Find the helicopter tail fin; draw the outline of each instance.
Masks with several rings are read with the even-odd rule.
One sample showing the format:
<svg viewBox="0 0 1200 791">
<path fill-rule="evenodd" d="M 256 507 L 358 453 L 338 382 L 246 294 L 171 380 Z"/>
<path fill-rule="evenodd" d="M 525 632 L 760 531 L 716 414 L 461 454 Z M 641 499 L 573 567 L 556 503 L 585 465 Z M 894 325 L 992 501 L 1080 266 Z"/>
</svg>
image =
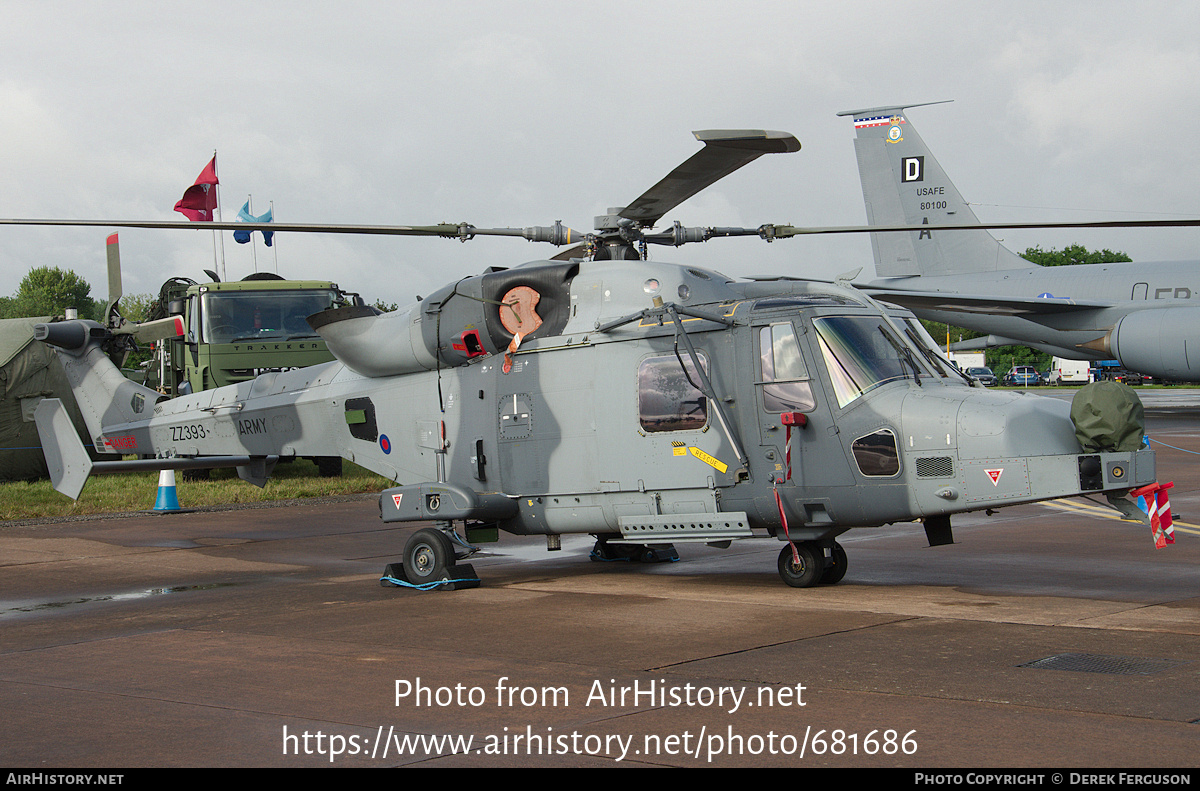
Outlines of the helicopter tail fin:
<svg viewBox="0 0 1200 791">
<path fill-rule="evenodd" d="M 904 105 L 840 112 L 838 116 L 852 116 L 856 131 L 855 147 L 869 224 L 875 225 L 978 224 L 978 218 L 947 176 L 905 114 L 905 110 L 918 105 Z M 1002 246 L 989 232 L 982 230 L 871 234 L 878 277 L 938 275 L 1030 268 L 1034 265 Z"/>
<path fill-rule="evenodd" d="M 121 452 L 120 448 L 105 444 L 104 437 L 107 427 L 147 420 L 151 416 L 153 405 L 167 396 L 127 379 L 102 350 L 102 344 L 109 336 L 109 331 L 95 322 L 86 320 L 77 320 L 35 325 L 34 338 L 56 347 L 57 354 L 79 406 L 90 435 L 96 440 L 96 448 L 104 452 Z"/>
</svg>

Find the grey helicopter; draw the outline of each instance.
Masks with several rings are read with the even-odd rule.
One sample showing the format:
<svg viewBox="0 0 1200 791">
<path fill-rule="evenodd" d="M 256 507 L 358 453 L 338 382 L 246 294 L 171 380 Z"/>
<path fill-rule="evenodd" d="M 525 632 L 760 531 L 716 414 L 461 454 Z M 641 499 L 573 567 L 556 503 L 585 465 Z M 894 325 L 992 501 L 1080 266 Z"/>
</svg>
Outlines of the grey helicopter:
<svg viewBox="0 0 1200 791">
<path fill-rule="evenodd" d="M 559 549 L 562 535 L 593 535 L 595 559 L 672 560 L 680 543 L 722 547 L 747 538 L 779 542 L 778 573 L 793 588 L 838 583 L 847 571 L 847 554 L 837 537 L 849 530 L 920 520 L 930 545 L 952 544 L 951 515 L 1079 495 L 1101 495 L 1126 515 L 1140 515 L 1125 493 L 1156 480 L 1155 457 L 1133 424 L 1134 441 L 1112 441 L 1109 431 L 1086 434 L 1061 401 L 984 389 L 947 362 L 910 310 L 881 303 L 850 284 L 853 272 L 832 282 L 782 278 L 739 281 L 707 268 L 648 260 L 647 244 L 676 246 L 723 236 L 784 237 L 805 232 L 789 226 L 730 228 L 653 227 L 676 205 L 763 154 L 797 152 L 801 144 L 788 133 L 736 130 L 695 132 L 704 147 L 629 205 L 596 218 L 595 230 L 582 235 L 560 223 L 542 227 L 269 225 L 270 231 L 382 233 L 468 239 L 484 235 L 518 236 L 569 248 L 555 257 L 463 277 L 409 306 L 385 313 L 353 299 L 306 317 L 337 360 L 171 399 L 124 377 L 105 351 L 127 329 L 78 320 L 38 325 L 36 336 L 57 350 L 94 442 L 115 460 L 92 462 L 58 400 L 41 401 L 35 415 L 55 489 L 77 499 L 91 473 L 234 466 L 242 479 L 262 487 L 281 458 L 336 454 L 395 482 L 378 496 L 382 521 L 419 523 L 383 582 L 452 590 L 480 585 L 469 557 L 501 533 L 545 536 L 548 550 Z M 1097 399 L 1093 408 L 1108 425 L 1137 423 L 1133 408 Z M 11 221 L 15 223 L 196 228 L 188 222 Z M 188 328 L 167 320 L 137 337 L 178 331 L 204 337 L 206 316 L 197 309 Z M 255 224 L 213 222 L 211 227 L 254 230 Z"/>
</svg>

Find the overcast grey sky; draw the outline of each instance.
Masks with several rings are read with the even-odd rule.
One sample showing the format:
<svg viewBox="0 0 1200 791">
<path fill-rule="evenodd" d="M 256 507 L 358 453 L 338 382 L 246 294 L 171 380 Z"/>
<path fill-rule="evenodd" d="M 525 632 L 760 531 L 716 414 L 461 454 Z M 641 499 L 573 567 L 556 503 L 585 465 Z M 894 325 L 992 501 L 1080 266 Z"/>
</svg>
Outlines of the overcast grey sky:
<svg viewBox="0 0 1200 791">
<path fill-rule="evenodd" d="M 981 218 L 1075 220 L 1200 214 L 1195 183 L 1200 172 L 1200 5 L 1193 2 L 771 2 L 341 2 L 4 2 L 0 8 L 0 217 L 183 219 L 172 207 L 217 150 L 223 216 L 230 221 L 251 193 L 258 214 L 273 200 L 278 221 L 401 224 L 467 221 L 481 227 L 567 224 L 584 231 L 606 207 L 626 204 L 699 148 L 689 131 L 714 128 L 782 128 L 802 140 L 802 152 L 761 158 L 664 217 L 690 225 L 859 224 L 865 221 L 849 122 L 838 110 L 950 99 L 955 103 L 915 109 L 908 116 Z M 367 297 L 404 304 L 459 276 L 552 255 L 554 248 L 513 239 L 449 240 L 285 235 L 278 237 L 278 270 L 284 276 L 331 279 Z M 829 278 L 860 266 L 873 273 L 867 237 L 765 242 L 728 238 L 678 249 L 652 248 L 653 257 L 710 266 L 731 275 L 788 274 Z M 76 270 L 104 295 L 104 229 L 0 229 L 0 295 L 10 295 L 31 266 L 49 264 Z M 214 263 L 211 231 L 121 230 L 126 293 L 154 291 L 169 276 L 202 277 Z M 1200 258 L 1200 232 L 1194 230 L 1010 231 L 1009 247 L 1083 245 L 1125 250 L 1136 260 Z M 224 249 L 230 279 L 253 272 L 250 250 L 226 237 Z M 275 270 L 275 254 L 257 243 L 259 269 Z"/>
</svg>

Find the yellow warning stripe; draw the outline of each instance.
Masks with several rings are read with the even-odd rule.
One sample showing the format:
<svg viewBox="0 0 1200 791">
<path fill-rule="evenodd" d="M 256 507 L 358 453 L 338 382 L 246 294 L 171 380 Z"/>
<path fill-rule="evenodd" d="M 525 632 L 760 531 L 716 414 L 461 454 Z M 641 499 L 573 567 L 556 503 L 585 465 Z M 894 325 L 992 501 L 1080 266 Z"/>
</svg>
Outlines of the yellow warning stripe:
<svg viewBox="0 0 1200 791">
<path fill-rule="evenodd" d="M 1125 521 L 1135 521 L 1126 519 L 1118 512 L 1113 509 L 1091 503 L 1070 502 L 1060 501 L 1045 501 L 1037 504 L 1042 506 L 1062 511 L 1066 511 L 1104 518 Z M 1172 527 L 1177 531 L 1200 536 L 1200 526 L 1172 519 Z"/>
</svg>

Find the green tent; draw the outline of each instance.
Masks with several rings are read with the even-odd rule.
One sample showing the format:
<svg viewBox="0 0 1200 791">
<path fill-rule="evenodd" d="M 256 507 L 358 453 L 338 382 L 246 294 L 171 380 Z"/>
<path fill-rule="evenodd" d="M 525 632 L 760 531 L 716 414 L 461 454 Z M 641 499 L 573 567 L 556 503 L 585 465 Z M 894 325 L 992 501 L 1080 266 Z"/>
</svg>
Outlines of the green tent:
<svg viewBox="0 0 1200 791">
<path fill-rule="evenodd" d="M 0 320 L 0 481 L 29 480 L 48 477 L 47 469 L 34 419 L 34 411 L 41 400 L 48 397 L 61 399 L 90 453 L 94 454 L 83 419 L 60 364 L 48 345 L 33 340 L 33 325 L 54 321 L 50 316 Z"/>
</svg>

